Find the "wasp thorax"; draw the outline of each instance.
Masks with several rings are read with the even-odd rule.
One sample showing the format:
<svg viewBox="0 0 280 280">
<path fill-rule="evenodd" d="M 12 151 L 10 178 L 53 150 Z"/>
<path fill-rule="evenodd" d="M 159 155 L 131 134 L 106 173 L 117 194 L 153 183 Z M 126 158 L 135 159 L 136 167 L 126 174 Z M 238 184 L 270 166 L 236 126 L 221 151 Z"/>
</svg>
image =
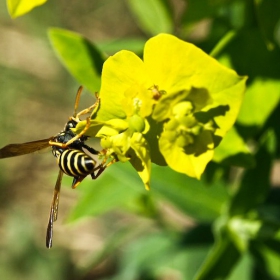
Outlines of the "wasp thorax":
<svg viewBox="0 0 280 280">
<path fill-rule="evenodd" d="M 58 134 L 56 138 L 56 142 L 62 143 L 66 143 L 72 139 L 75 135 L 71 130 L 63 132 L 62 132 Z"/>
</svg>

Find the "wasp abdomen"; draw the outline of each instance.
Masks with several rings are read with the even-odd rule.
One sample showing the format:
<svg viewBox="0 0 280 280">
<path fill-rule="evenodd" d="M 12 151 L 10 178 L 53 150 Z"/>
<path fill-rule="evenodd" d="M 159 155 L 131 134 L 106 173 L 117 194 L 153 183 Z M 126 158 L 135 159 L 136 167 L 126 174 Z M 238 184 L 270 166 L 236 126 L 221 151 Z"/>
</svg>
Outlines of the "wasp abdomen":
<svg viewBox="0 0 280 280">
<path fill-rule="evenodd" d="M 60 155 L 58 161 L 59 166 L 64 173 L 70 176 L 77 177 L 81 176 L 85 176 L 93 172 L 96 164 L 95 160 L 90 157 L 86 154 L 82 152 L 77 150 L 73 150 L 69 149 L 70 150 L 64 150 Z"/>
</svg>

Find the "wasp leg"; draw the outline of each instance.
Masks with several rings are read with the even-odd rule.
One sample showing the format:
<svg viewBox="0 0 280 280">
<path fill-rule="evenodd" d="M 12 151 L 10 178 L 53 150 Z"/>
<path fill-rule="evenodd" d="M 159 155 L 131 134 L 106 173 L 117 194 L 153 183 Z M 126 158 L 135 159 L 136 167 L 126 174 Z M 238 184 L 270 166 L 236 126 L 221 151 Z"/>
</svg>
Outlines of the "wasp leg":
<svg viewBox="0 0 280 280">
<path fill-rule="evenodd" d="M 92 173 L 90 174 L 92 178 L 93 179 L 97 179 L 103 172 L 106 168 L 118 161 L 115 157 L 114 159 L 110 161 L 110 162 L 106 164 L 105 160 L 106 161 L 105 159 L 104 162 L 98 166 L 96 170 L 97 170 L 97 173 L 96 174 Z"/>
<path fill-rule="evenodd" d="M 76 96 L 75 102 L 74 109 L 73 117 L 75 118 L 77 115 L 77 109 L 79 104 L 80 98 L 83 88 L 83 86 L 80 86 L 78 89 Z"/>
<path fill-rule="evenodd" d="M 100 102 L 100 98 L 96 95 L 97 100 L 96 101 L 93 105 L 83 110 L 78 113 L 77 114 L 75 118 L 79 120 L 80 116 L 83 115 L 90 113 L 94 108 L 99 106 Z"/>
<path fill-rule="evenodd" d="M 71 119 L 73 118 L 78 122 L 81 120 L 78 118 L 82 115 L 90 113 L 94 108 L 99 106 L 100 100 L 100 99 L 97 93 L 95 94 L 97 99 L 95 103 L 91 106 L 88 108 L 83 110 L 78 113 L 77 112 L 78 107 L 80 99 L 81 94 L 83 89 L 83 86 L 80 86 L 77 92 L 76 97 L 74 109 L 73 117 L 69 118 Z"/>
<path fill-rule="evenodd" d="M 89 129 L 90 125 L 90 118 L 87 118 L 87 122 L 85 128 L 78 134 L 66 143 L 65 142 L 63 147 L 62 145 L 62 148 L 66 148 L 67 147 L 72 143 L 83 136 L 88 129 Z"/>
<path fill-rule="evenodd" d="M 106 168 L 106 166 L 100 166 L 98 169 L 98 170 L 96 174 L 94 173 L 92 173 L 90 174 L 93 180 L 97 179 L 103 172 Z"/>
<path fill-rule="evenodd" d="M 87 118 L 87 123 L 84 129 L 78 134 L 70 140 L 68 142 L 64 143 L 56 142 L 51 140 L 49 141 L 49 145 L 54 146 L 60 147 L 64 149 L 68 148 L 68 146 L 78 139 L 82 137 L 89 128 L 90 126 L 90 118 Z"/>
<path fill-rule="evenodd" d="M 90 147 L 85 144 L 84 144 L 82 148 L 82 149 L 86 154 L 86 150 L 87 151 L 92 154 L 95 155 L 99 155 L 99 152 L 94 149 L 95 148 Z"/>
<path fill-rule="evenodd" d="M 51 146 L 55 146 L 59 147 L 64 148 L 66 149 L 67 147 L 68 146 L 65 147 L 65 143 L 56 142 L 51 140 L 49 142 L 50 147 Z"/>
</svg>

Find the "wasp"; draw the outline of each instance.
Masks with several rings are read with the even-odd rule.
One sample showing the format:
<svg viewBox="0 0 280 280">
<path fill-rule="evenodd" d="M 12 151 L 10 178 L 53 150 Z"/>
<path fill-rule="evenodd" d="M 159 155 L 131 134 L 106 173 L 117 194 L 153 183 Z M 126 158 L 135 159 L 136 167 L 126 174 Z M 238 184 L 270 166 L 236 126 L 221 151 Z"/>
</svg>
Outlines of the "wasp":
<svg viewBox="0 0 280 280">
<path fill-rule="evenodd" d="M 83 87 L 81 85 L 77 92 L 75 102 L 73 116 L 70 117 L 63 130 L 55 136 L 40 140 L 17 144 L 10 144 L 0 149 L 0 159 L 5 158 L 23 155 L 35 152 L 46 148 L 51 147 L 54 157 L 56 157 L 59 168 L 59 172 L 54 189 L 47 228 L 46 239 L 46 248 L 52 248 L 53 232 L 53 223 L 57 220 L 58 214 L 59 198 L 63 174 L 74 177 L 73 178 L 72 188 L 76 188 L 86 176 L 90 175 L 95 180 L 105 169 L 115 161 L 115 158 L 107 163 L 106 153 L 105 149 L 99 152 L 85 144 L 85 142 L 89 137 L 85 135 L 90 125 L 90 117 L 87 118 L 87 123 L 84 129 L 80 133 L 76 134 L 71 130 L 81 121 L 80 116 L 91 113 L 95 109 L 97 110 L 100 103 L 100 99 L 97 95 L 97 101 L 91 106 L 77 113 L 77 111 Z M 92 155 L 100 155 L 104 158 L 102 162 L 98 164 Z"/>
</svg>

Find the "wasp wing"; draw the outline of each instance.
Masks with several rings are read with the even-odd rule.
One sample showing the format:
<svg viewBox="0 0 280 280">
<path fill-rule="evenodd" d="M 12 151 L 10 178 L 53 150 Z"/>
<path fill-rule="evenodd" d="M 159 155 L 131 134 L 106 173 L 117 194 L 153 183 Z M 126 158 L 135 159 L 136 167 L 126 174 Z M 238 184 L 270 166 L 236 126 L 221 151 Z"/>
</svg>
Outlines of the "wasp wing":
<svg viewBox="0 0 280 280">
<path fill-rule="evenodd" d="M 46 246 L 47 248 L 51 248 L 52 247 L 53 231 L 53 224 L 57 219 L 59 202 L 59 198 L 61 185 L 63 174 L 62 170 L 60 168 L 58 175 L 56 183 L 54 190 L 51 206 L 48 224 L 47 228 L 46 239 Z"/>
<path fill-rule="evenodd" d="M 5 158 L 23 155 L 35 152 L 46 148 L 50 146 L 49 143 L 50 140 L 54 138 L 53 137 L 45 139 L 29 142 L 17 144 L 10 144 L 0 149 L 0 158 Z"/>
</svg>

